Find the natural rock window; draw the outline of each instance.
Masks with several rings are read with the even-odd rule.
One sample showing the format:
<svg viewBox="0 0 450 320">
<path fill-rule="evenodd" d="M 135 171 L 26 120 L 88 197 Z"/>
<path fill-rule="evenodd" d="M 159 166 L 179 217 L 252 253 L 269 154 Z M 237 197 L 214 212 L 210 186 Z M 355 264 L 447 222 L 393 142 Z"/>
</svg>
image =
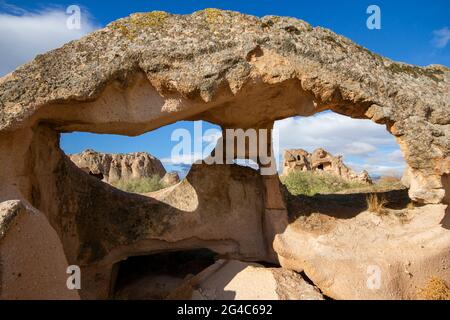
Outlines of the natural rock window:
<svg viewBox="0 0 450 320">
<path fill-rule="evenodd" d="M 419 67 L 395 62 L 377 55 L 328 29 L 316 27 L 297 19 L 271 16 L 259 18 L 234 12 L 208 9 L 184 16 L 158 12 L 134 14 L 62 47 L 44 54 L 0 79 L 0 206 L 1 298 L 62 298 L 103 299 L 110 297 L 118 264 L 130 257 L 203 248 L 214 252 L 223 257 L 197 275 L 186 285 L 193 290 L 173 293 L 186 298 L 248 298 L 244 283 L 265 279 L 258 291 L 264 292 L 263 298 L 322 298 L 321 291 L 333 299 L 408 299 L 417 297 L 417 288 L 425 287 L 429 277 L 450 278 L 448 215 L 450 156 L 449 69 L 442 66 Z M 114 179 L 114 170 L 106 172 L 84 165 L 96 178 L 76 166 L 60 148 L 60 134 L 75 132 L 137 136 L 180 121 L 206 121 L 225 129 L 273 129 L 275 121 L 296 116 L 311 118 L 323 111 L 332 111 L 348 118 L 365 119 L 384 126 L 396 138 L 407 165 L 408 194 L 403 190 L 395 190 L 384 195 L 388 203 L 363 193 L 294 195 L 285 191 L 278 174 L 260 174 L 265 167 L 260 158 L 255 158 L 260 170 L 229 164 L 193 164 L 184 180 L 153 195 L 124 192 L 97 178 Z M 305 150 L 294 158 L 303 173 L 318 163 L 325 173 L 334 161 L 321 161 L 329 156 L 329 150 Z M 68 291 L 66 285 L 67 265 L 79 265 L 82 272 L 82 290 Z M 229 290 L 219 297 L 207 294 L 231 270 L 237 276 L 230 280 Z M 378 269 L 384 277 L 379 291 L 367 287 L 367 272 Z M 132 174 L 134 162 L 125 157 L 114 158 L 124 164 L 123 170 Z M 266 268 L 258 261 L 278 265 L 283 268 Z M 147 157 L 139 154 L 137 162 L 145 166 Z M 305 274 L 315 285 L 307 284 L 300 274 Z M 273 148 L 270 138 L 262 147 Z M 269 291 L 262 290 L 269 283 Z"/>
</svg>

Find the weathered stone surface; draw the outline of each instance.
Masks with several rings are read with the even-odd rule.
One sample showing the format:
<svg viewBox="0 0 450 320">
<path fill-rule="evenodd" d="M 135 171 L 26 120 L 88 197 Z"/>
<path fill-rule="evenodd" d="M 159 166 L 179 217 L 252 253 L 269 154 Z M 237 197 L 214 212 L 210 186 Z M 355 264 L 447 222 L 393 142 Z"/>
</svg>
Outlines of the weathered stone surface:
<svg viewBox="0 0 450 320">
<path fill-rule="evenodd" d="M 128 194 L 85 174 L 70 161 L 59 148 L 59 133 L 75 131 L 137 135 L 180 120 L 206 120 L 227 128 L 271 128 L 275 120 L 296 115 L 308 116 L 328 109 L 355 118 L 367 118 L 384 125 L 397 138 L 408 165 L 411 199 L 420 203 L 448 203 L 450 188 L 450 155 L 449 69 L 442 66 L 419 67 L 397 63 L 379 56 L 328 30 L 291 18 L 270 17 L 258 18 L 233 12 L 207 9 L 190 15 L 174 15 L 158 12 L 138 14 L 117 21 L 79 40 L 42 55 L 0 79 L 0 201 L 19 199 L 46 215 L 28 224 L 29 232 L 22 233 L 9 223 L 2 223 L 2 246 L 10 234 L 17 233 L 17 245 L 2 247 L 1 255 L 8 253 L 11 269 L 32 265 L 16 251 L 2 248 L 27 248 L 28 243 L 43 243 L 42 247 L 31 247 L 45 265 L 57 251 L 58 238 L 33 238 L 51 233 L 51 226 L 58 236 L 68 263 L 80 265 L 83 273 L 80 297 L 85 298 L 107 298 L 116 263 L 128 256 L 155 252 L 204 247 L 236 259 L 267 261 L 272 255 L 273 235 L 280 234 L 275 247 L 284 266 L 304 272 L 331 297 L 411 297 L 412 285 L 421 281 L 408 282 L 388 268 L 400 258 L 408 258 L 417 269 L 407 270 L 414 275 L 437 273 L 449 277 L 438 261 L 448 262 L 448 214 L 443 217 L 443 205 L 416 208 L 414 221 L 406 225 L 384 223 L 383 219 L 372 224 L 366 213 L 351 219 L 338 219 L 338 228 L 318 237 L 286 227 L 285 210 L 277 176 L 261 177 L 257 171 L 226 165 L 195 165 L 186 179 L 177 185 L 148 196 Z M 390 285 L 379 293 L 366 293 L 361 273 L 349 274 L 347 268 L 372 262 L 375 256 Z M 23 286 L 16 281 L 9 289 L 24 293 Z M 422 244 L 431 250 L 424 253 L 419 248 Z M 57 266 L 66 266 L 61 256 Z M 36 225 L 45 232 L 36 233 Z"/>
<path fill-rule="evenodd" d="M 266 268 L 259 264 L 255 263 L 250 263 L 234 260 L 219 260 L 213 265 L 209 267 L 194 277 L 188 279 L 169 296 L 169 299 L 215 300 L 323 300 L 323 297 L 318 289 L 309 284 L 298 274 L 290 270 L 279 268 Z"/>
<path fill-rule="evenodd" d="M 181 181 L 177 172 L 167 172 L 161 180 L 162 183 L 166 186 L 171 186 Z"/>
<path fill-rule="evenodd" d="M 347 39 L 321 27 L 314 28 L 303 21 L 291 18 L 269 16 L 262 19 L 234 12 L 207 9 L 188 15 L 174 15 L 162 12 L 140 13 L 117 21 L 85 37 L 42 55 L 0 79 L 0 131 L 5 132 L 42 122 L 50 123 L 56 130 L 65 131 L 75 130 L 134 135 L 183 119 L 204 119 L 229 128 L 263 127 L 277 119 L 297 115 L 310 115 L 328 109 L 356 118 L 368 118 L 384 125 L 397 138 L 409 167 L 418 183 L 411 183 L 410 196 L 415 202 L 440 203 L 446 196 L 441 177 L 450 172 L 450 154 L 449 69 L 443 66 L 420 67 L 394 62 L 373 53 Z"/>
<path fill-rule="evenodd" d="M 448 209 L 443 205 L 429 205 L 420 208 L 397 210 L 392 210 L 380 216 L 366 211 L 360 212 L 351 207 L 341 208 L 331 202 L 321 210 L 314 209 L 313 213 L 301 215 L 292 222 L 283 234 L 277 236 L 274 243 L 275 250 L 279 255 L 280 262 L 283 267 L 305 273 L 324 294 L 335 299 L 418 299 L 419 288 L 424 288 L 430 278 L 450 279 L 450 238 Z"/>
<path fill-rule="evenodd" d="M 61 243 L 55 231 L 50 225 L 44 214 L 29 208 L 19 200 L 12 200 L 0 202 L 0 300 L 31 299 L 79 299 L 78 290 L 69 290 L 66 284 L 68 276 L 67 271 L 68 263 Z"/>
<path fill-rule="evenodd" d="M 56 137 L 51 130 L 42 128 L 36 136 L 42 143 L 33 143 L 34 174 L 38 183 L 33 187 L 37 190 L 46 190 L 35 197 L 35 205 L 46 214 L 60 237 L 69 262 L 81 266 L 83 272 L 81 296 L 85 298 L 108 298 L 112 269 L 115 263 L 130 256 L 167 250 L 182 250 L 188 248 L 207 248 L 219 253 L 242 259 L 264 259 L 267 254 L 262 222 L 264 199 L 263 184 L 257 171 L 235 165 L 194 165 L 185 179 L 180 183 L 145 196 L 123 192 L 84 173 L 69 160 L 61 150 L 53 154 L 53 162 L 49 163 L 45 158 L 57 145 Z"/>
<path fill-rule="evenodd" d="M 160 160 L 145 152 L 139 152 L 127 154 L 117 154 L 103 153 L 88 149 L 81 153 L 69 155 L 69 158 L 80 168 L 86 172 L 108 183 L 113 183 L 119 180 L 130 180 L 151 177 L 155 175 L 161 178 L 167 173 Z"/>
<path fill-rule="evenodd" d="M 372 181 L 367 171 L 363 171 L 360 173 L 356 173 L 344 164 L 341 156 L 334 156 L 322 148 L 319 148 L 310 153 L 302 149 L 295 149 L 285 150 L 283 162 L 283 175 L 287 175 L 291 172 L 296 171 L 312 171 L 316 173 L 325 172 L 342 178 L 351 181 L 357 181 L 365 183 L 372 184 Z"/>
</svg>

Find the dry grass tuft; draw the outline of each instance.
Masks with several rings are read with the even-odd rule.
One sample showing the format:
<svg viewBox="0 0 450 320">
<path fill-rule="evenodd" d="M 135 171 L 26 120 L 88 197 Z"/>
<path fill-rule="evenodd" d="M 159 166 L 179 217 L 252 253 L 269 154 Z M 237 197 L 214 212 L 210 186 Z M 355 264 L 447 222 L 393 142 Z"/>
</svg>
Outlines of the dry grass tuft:
<svg viewBox="0 0 450 320">
<path fill-rule="evenodd" d="M 450 300 L 450 289 L 444 280 L 436 277 L 431 277 L 427 284 L 424 288 L 420 289 L 418 293 L 418 298 L 425 300 Z"/>
<path fill-rule="evenodd" d="M 146 178 L 135 179 L 127 180 L 120 180 L 113 183 L 113 186 L 123 191 L 134 193 L 146 193 L 156 191 L 167 187 L 160 181 L 160 177 L 156 175 Z"/>
<path fill-rule="evenodd" d="M 366 197 L 367 209 L 370 213 L 371 212 L 375 213 L 381 215 L 388 213 L 385 207 L 387 203 L 387 200 L 383 197 L 375 193 L 371 193 Z"/>
<path fill-rule="evenodd" d="M 292 195 L 302 195 L 313 196 L 316 194 L 329 194 L 347 190 L 349 190 L 366 186 L 366 184 L 354 181 L 355 182 L 347 181 L 340 177 L 327 173 L 318 173 L 310 171 L 302 172 L 304 171 L 294 171 L 285 176 L 281 177 L 281 181 Z"/>
</svg>

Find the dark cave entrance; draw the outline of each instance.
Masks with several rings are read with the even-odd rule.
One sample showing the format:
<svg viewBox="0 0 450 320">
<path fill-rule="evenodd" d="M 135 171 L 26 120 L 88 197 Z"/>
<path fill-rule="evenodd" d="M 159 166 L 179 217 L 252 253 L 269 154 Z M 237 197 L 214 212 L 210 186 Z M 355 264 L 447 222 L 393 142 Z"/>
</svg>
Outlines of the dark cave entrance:
<svg viewBox="0 0 450 320">
<path fill-rule="evenodd" d="M 112 286 L 111 295 L 112 299 L 131 299 L 144 300 L 165 299 L 170 293 L 181 285 L 185 279 L 197 274 L 206 268 L 215 263 L 218 257 L 217 253 L 208 249 L 203 248 L 178 251 L 158 253 L 147 255 L 133 256 L 116 264 L 114 268 L 116 273 L 115 282 Z"/>
<path fill-rule="evenodd" d="M 100 172 L 101 173 L 94 173 L 91 171 L 89 171 L 89 175 L 90 175 L 100 180 L 103 180 L 104 179 L 104 175 Z"/>
</svg>

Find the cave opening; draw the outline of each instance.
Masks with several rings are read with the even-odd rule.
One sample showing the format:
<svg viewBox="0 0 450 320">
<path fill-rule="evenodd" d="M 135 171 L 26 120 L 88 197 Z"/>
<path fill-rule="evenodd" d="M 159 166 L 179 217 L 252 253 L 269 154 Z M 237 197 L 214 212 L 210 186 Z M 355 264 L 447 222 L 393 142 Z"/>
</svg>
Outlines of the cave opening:
<svg viewBox="0 0 450 320">
<path fill-rule="evenodd" d="M 310 217 L 312 212 L 322 213 L 321 218 L 326 219 L 331 214 L 329 208 L 333 207 L 337 217 L 352 217 L 367 210 L 381 215 L 391 210 L 401 210 L 395 214 L 404 214 L 400 211 L 417 204 L 412 203 L 408 194 L 409 183 L 403 174 L 408 168 L 397 140 L 384 125 L 377 124 L 368 119 L 355 119 L 329 111 L 325 111 L 308 117 L 292 117 L 276 121 L 274 127 L 275 132 L 273 142 L 277 158 L 279 177 L 286 191 L 286 200 L 290 217 L 294 221 L 300 216 Z"/>
<path fill-rule="evenodd" d="M 375 123 L 368 119 L 356 119 L 329 111 L 325 111 L 306 117 L 301 116 L 291 117 L 276 121 L 274 125 L 274 135 L 273 144 L 279 171 L 281 179 L 293 172 L 304 171 L 319 171 L 342 178 L 348 181 L 357 181 L 364 178 L 361 173 L 367 172 L 366 182 L 375 184 L 381 180 L 385 182 L 394 182 L 399 185 L 405 171 L 408 167 L 396 138 L 387 130 L 386 126 Z"/>
<path fill-rule="evenodd" d="M 103 180 L 104 178 L 104 177 L 103 173 L 99 172 L 101 173 L 94 173 L 91 171 L 89 171 L 89 175 L 94 177 L 100 180 Z"/>
<path fill-rule="evenodd" d="M 116 275 L 115 280 L 112 286 L 111 296 L 115 299 L 143 299 L 147 300 L 160 299 L 164 299 L 182 285 L 184 281 L 197 274 L 216 262 L 218 254 L 211 250 L 204 248 L 194 249 L 157 253 L 146 255 L 133 256 L 116 264 Z"/>
<path fill-rule="evenodd" d="M 219 126 L 205 121 L 179 121 L 153 130 L 137 136 L 128 136 L 113 134 L 104 134 L 77 131 L 73 132 L 62 132 L 60 136 L 60 147 L 75 165 L 86 173 L 123 191 L 134 193 L 147 193 L 157 191 L 176 184 L 185 177 L 194 163 L 207 157 L 212 151 L 221 135 L 221 130 Z"/>
</svg>

